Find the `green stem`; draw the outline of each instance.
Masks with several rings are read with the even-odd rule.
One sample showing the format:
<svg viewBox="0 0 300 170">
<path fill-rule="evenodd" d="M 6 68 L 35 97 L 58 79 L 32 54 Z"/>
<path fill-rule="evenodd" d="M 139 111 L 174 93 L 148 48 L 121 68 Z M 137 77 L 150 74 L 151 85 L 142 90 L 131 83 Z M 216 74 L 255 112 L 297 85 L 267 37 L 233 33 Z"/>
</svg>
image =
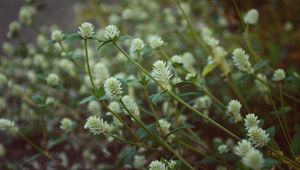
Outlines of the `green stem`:
<svg viewBox="0 0 300 170">
<path fill-rule="evenodd" d="M 89 61 L 88 53 L 87 44 L 87 39 L 84 39 L 84 45 L 85 51 L 86 61 L 88 72 L 88 73 L 90 80 L 91 84 L 93 88 L 94 93 L 96 93 L 96 86 L 95 86 L 91 72 Z"/>
</svg>

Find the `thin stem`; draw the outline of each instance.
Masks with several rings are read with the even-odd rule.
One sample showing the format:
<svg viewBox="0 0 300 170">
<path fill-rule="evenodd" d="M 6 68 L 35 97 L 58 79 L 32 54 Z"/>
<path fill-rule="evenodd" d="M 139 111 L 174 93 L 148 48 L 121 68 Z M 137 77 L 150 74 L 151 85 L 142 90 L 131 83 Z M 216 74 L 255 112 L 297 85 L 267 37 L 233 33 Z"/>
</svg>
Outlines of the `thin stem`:
<svg viewBox="0 0 300 170">
<path fill-rule="evenodd" d="M 95 86 L 91 72 L 89 61 L 88 53 L 87 44 L 87 39 L 84 39 L 84 45 L 85 51 L 86 61 L 88 72 L 88 73 L 90 80 L 91 84 L 93 88 L 94 93 L 96 93 L 96 86 Z"/>
<path fill-rule="evenodd" d="M 123 139 L 113 135 L 109 135 L 112 137 L 116 140 L 120 142 L 125 143 L 127 144 L 136 146 L 146 148 L 152 150 L 156 150 L 158 149 L 154 148 L 138 143 L 136 143 L 126 140 L 127 139 Z"/>
</svg>

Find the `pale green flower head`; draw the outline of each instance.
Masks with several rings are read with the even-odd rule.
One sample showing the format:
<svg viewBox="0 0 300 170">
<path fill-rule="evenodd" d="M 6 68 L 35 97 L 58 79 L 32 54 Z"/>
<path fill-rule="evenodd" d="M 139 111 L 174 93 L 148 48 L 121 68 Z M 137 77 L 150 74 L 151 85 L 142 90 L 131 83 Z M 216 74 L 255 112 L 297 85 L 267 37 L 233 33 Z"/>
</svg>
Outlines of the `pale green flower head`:
<svg viewBox="0 0 300 170">
<path fill-rule="evenodd" d="M 244 120 L 245 123 L 244 124 L 246 128 L 246 129 L 250 129 L 251 127 L 258 126 L 259 121 L 257 116 L 253 113 L 249 113 L 251 114 L 247 114 Z"/>
<path fill-rule="evenodd" d="M 14 134 L 13 135 L 18 131 L 18 127 L 14 124 L 16 123 L 12 121 L 7 119 L 1 118 L 0 121 L 0 131 L 6 132 L 10 134 Z"/>
<path fill-rule="evenodd" d="M 58 78 L 57 74 L 52 73 L 50 74 L 46 77 L 47 84 L 48 83 L 50 85 L 57 85 L 59 82 L 59 76 Z"/>
<path fill-rule="evenodd" d="M 248 73 L 252 73 L 253 71 L 251 64 L 249 61 L 249 55 L 245 53 L 245 51 L 241 48 L 236 48 L 233 52 L 232 54 L 234 55 L 232 57 L 234 65 L 236 66 L 238 70 Z"/>
<path fill-rule="evenodd" d="M 157 82 L 162 86 L 163 90 L 169 89 L 169 81 L 172 76 L 172 74 L 169 67 L 164 61 L 160 60 L 158 60 L 153 64 L 152 75 Z"/>
<path fill-rule="evenodd" d="M 251 142 L 247 140 L 243 139 L 242 141 L 239 141 L 237 146 L 235 146 L 234 151 L 235 154 L 241 157 L 243 157 L 253 148 Z"/>
<path fill-rule="evenodd" d="M 264 164 L 264 159 L 262 154 L 259 150 L 253 149 L 251 149 L 242 159 L 243 164 L 250 168 L 254 170 L 261 170 L 263 168 Z"/>
<path fill-rule="evenodd" d="M 109 40 L 115 39 L 115 38 L 119 37 L 120 33 L 118 28 L 114 25 L 111 25 L 107 26 L 104 30 L 104 37 Z"/>
<path fill-rule="evenodd" d="M 113 126 L 107 123 L 107 122 L 100 118 L 96 116 L 90 116 L 87 120 L 84 126 L 84 128 L 89 130 L 93 135 L 105 134 L 105 135 L 111 132 L 113 128 Z"/>
<path fill-rule="evenodd" d="M 269 140 L 270 140 L 269 135 L 266 131 L 259 127 L 255 126 L 253 127 L 251 127 L 248 131 L 247 135 L 249 138 L 249 139 L 255 147 L 262 147 L 268 144 Z"/>
<path fill-rule="evenodd" d="M 232 100 L 228 103 L 227 107 L 227 111 L 230 113 L 237 114 L 235 113 L 240 113 L 241 108 L 242 106 L 238 100 Z"/>
<path fill-rule="evenodd" d="M 259 16 L 259 14 L 257 10 L 256 9 L 252 9 L 248 11 L 244 17 L 244 21 L 245 23 L 250 25 L 254 25 L 258 22 Z"/>
<path fill-rule="evenodd" d="M 286 78 L 286 74 L 284 70 L 282 69 L 279 69 L 275 70 L 275 71 L 273 75 L 273 80 L 276 81 L 281 81 L 285 79 Z"/>
<path fill-rule="evenodd" d="M 149 43 L 151 48 L 154 49 L 161 47 L 164 43 L 165 42 L 161 39 L 162 38 L 156 35 L 151 35 L 150 37 L 149 35 L 148 41 Z"/>
<path fill-rule="evenodd" d="M 117 100 L 121 99 L 123 93 L 123 89 L 122 89 L 120 81 L 113 77 L 109 77 L 111 78 L 106 79 L 104 83 L 104 86 L 106 94 L 109 98 L 113 100 Z"/>
<path fill-rule="evenodd" d="M 60 122 L 60 128 L 66 132 L 68 133 L 72 131 L 74 127 L 74 123 L 71 119 L 67 118 L 63 118 Z"/>
<path fill-rule="evenodd" d="M 87 39 L 91 37 L 95 32 L 94 31 L 94 27 L 91 23 L 87 22 L 85 22 L 80 25 L 78 33 L 80 34 L 83 39 Z"/>
<path fill-rule="evenodd" d="M 140 51 L 144 48 L 145 44 L 144 44 L 143 40 L 140 39 L 140 38 L 136 38 L 132 40 L 131 45 L 131 50 L 136 51 Z"/>
<path fill-rule="evenodd" d="M 139 117 L 140 115 L 140 111 L 138 105 L 136 103 L 130 96 L 127 95 L 123 97 L 122 96 L 122 100 L 124 103 L 129 112 L 135 116 L 135 117 Z M 126 111 L 124 107 L 125 114 L 126 113 L 128 112 Z"/>
<path fill-rule="evenodd" d="M 56 42 L 59 42 L 63 40 L 63 37 L 64 35 L 61 30 L 57 30 L 53 31 L 51 35 L 51 39 Z"/>
<path fill-rule="evenodd" d="M 168 134 L 170 131 L 171 123 L 164 119 L 160 119 L 158 122 L 164 134 Z"/>
<path fill-rule="evenodd" d="M 230 149 L 226 146 L 228 145 L 222 144 L 218 146 L 218 152 L 221 154 L 227 153 L 229 150 Z"/>
<path fill-rule="evenodd" d="M 149 166 L 149 170 L 167 170 L 167 166 L 162 162 L 157 160 L 153 161 L 152 161 Z"/>
<path fill-rule="evenodd" d="M 133 166 L 138 169 L 142 169 L 146 163 L 147 160 L 146 160 L 145 156 L 141 155 L 143 156 L 137 155 L 134 156 Z"/>
</svg>

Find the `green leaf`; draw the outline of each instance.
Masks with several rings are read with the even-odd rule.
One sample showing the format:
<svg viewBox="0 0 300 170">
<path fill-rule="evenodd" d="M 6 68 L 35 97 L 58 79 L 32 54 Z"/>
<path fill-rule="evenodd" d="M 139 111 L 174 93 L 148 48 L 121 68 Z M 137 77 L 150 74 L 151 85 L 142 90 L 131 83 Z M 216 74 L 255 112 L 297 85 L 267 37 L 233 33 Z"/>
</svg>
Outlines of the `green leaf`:
<svg viewBox="0 0 300 170">
<path fill-rule="evenodd" d="M 66 139 L 67 141 L 68 136 L 69 135 L 65 134 L 63 136 L 57 139 L 54 139 L 50 140 L 47 147 L 49 148 L 47 149 L 50 149 L 59 144 L 65 141 Z"/>
<path fill-rule="evenodd" d="M 291 112 L 291 107 L 286 106 L 281 108 L 280 107 L 280 111 L 279 109 L 276 114 L 276 111 L 272 111 L 271 113 L 272 115 L 276 115 L 279 114 L 277 115 L 281 116 L 289 112 L 290 110 Z"/>
<path fill-rule="evenodd" d="M 158 105 L 156 104 L 163 99 L 164 95 L 165 92 L 166 94 L 167 90 L 164 90 L 166 91 L 159 92 L 155 94 L 150 96 L 151 100 L 154 105 Z"/>
<path fill-rule="evenodd" d="M 176 83 L 174 86 L 174 88 L 178 88 L 186 85 L 191 85 L 195 86 L 196 85 L 192 82 L 188 81 L 184 81 L 182 82 Z"/>
<path fill-rule="evenodd" d="M 148 137 L 149 136 L 148 132 L 143 129 L 144 128 L 140 128 L 137 130 L 137 134 L 139 138 L 144 139 Z M 156 134 L 155 133 L 157 134 L 158 133 L 157 128 L 155 123 L 151 123 L 153 124 L 146 125 L 146 129 L 151 133 L 154 134 L 152 133 Z"/>
<path fill-rule="evenodd" d="M 119 154 L 119 165 L 123 165 L 130 164 L 132 163 L 133 159 L 137 152 L 137 147 L 133 146 L 135 147 L 131 147 L 130 149 L 124 150 Z"/>
<path fill-rule="evenodd" d="M 189 129 L 195 127 L 191 125 L 183 125 L 183 126 L 176 128 L 170 131 L 165 137 L 167 137 L 177 132 L 185 129 Z"/>
<path fill-rule="evenodd" d="M 266 158 L 264 162 L 264 167 L 267 168 L 271 168 L 279 162 L 275 160 L 270 158 Z"/>
<path fill-rule="evenodd" d="M 92 95 L 90 96 L 89 96 L 83 99 L 79 102 L 79 105 L 87 103 L 91 101 L 96 101 L 97 99 L 98 98 L 93 95 Z"/>
<path fill-rule="evenodd" d="M 81 35 L 77 33 L 72 33 L 74 34 L 70 34 L 64 35 L 64 40 L 69 41 L 81 40 L 82 39 Z"/>
<path fill-rule="evenodd" d="M 268 133 L 270 138 L 273 138 L 275 135 L 275 130 L 276 132 L 275 126 L 273 126 L 267 129 L 266 130 L 267 134 Z"/>
<path fill-rule="evenodd" d="M 214 69 L 218 64 L 214 62 L 207 64 L 204 68 L 202 72 L 202 76 L 204 77 L 212 71 L 214 70 Z"/>
<path fill-rule="evenodd" d="M 267 65 L 268 65 L 269 61 L 270 60 L 263 60 L 257 63 L 253 66 L 253 69 L 256 70 L 260 69 Z"/>
</svg>

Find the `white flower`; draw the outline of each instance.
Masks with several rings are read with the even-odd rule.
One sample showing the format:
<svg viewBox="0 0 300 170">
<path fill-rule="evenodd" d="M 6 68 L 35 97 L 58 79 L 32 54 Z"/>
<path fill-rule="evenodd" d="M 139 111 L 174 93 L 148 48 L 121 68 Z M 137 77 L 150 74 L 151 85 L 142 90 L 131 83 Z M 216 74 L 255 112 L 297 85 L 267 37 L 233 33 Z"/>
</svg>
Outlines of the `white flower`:
<svg viewBox="0 0 300 170">
<path fill-rule="evenodd" d="M 255 80 L 255 82 L 259 90 L 260 91 L 264 93 L 268 92 L 269 91 L 269 87 L 264 83 L 267 83 L 267 77 L 263 74 L 259 73 L 258 72 L 257 77 L 259 80 Z"/>
<path fill-rule="evenodd" d="M 255 149 L 251 149 L 242 159 L 243 164 L 250 168 L 254 170 L 259 170 L 263 168 L 264 164 L 264 160 L 263 156 L 261 152 Z"/>
<path fill-rule="evenodd" d="M 153 65 L 152 75 L 156 81 L 158 81 L 163 88 L 164 90 L 169 89 L 169 80 L 172 76 L 172 74 L 169 67 L 164 61 L 160 60 L 157 60 Z"/>
<path fill-rule="evenodd" d="M 209 96 L 205 95 L 206 96 L 202 96 L 198 98 L 195 100 L 194 107 L 201 110 L 204 109 L 209 109 L 212 103 L 211 98 Z"/>
<path fill-rule="evenodd" d="M 279 69 L 275 70 L 275 71 L 273 75 L 273 80 L 276 81 L 280 81 L 285 79 L 286 78 L 286 74 L 284 70 L 282 69 Z"/>
<path fill-rule="evenodd" d="M 18 130 L 18 128 L 15 124 L 15 122 L 11 121 L 10 120 L 1 118 L 0 121 L 0 131 L 9 132 L 7 133 L 15 134 Z"/>
<path fill-rule="evenodd" d="M 161 127 L 162 130 L 164 134 L 168 134 L 170 131 L 171 123 L 164 119 L 160 119 L 158 122 L 160 127 Z"/>
<path fill-rule="evenodd" d="M 249 138 L 249 139 L 255 147 L 262 147 L 266 145 L 269 141 L 270 140 L 269 136 L 270 135 L 266 133 L 266 131 L 259 127 L 255 126 L 253 127 L 251 127 L 248 131 L 247 135 Z"/>
<path fill-rule="evenodd" d="M 247 114 L 245 119 L 243 120 L 245 121 L 244 126 L 245 124 L 246 129 L 250 129 L 251 127 L 258 126 L 259 121 L 257 116 L 253 113 L 249 113 L 251 114 Z"/>
<path fill-rule="evenodd" d="M 113 102 L 110 102 L 109 106 L 108 106 L 111 111 L 116 113 L 120 113 L 121 111 L 121 109 L 119 103 L 115 101 L 111 101 Z"/>
<path fill-rule="evenodd" d="M 56 42 L 59 42 L 63 40 L 63 37 L 64 35 L 61 30 L 57 30 L 53 31 L 51 35 L 51 39 Z"/>
<path fill-rule="evenodd" d="M 161 39 L 162 38 L 156 35 L 151 35 L 153 36 L 149 36 L 148 41 L 150 45 L 151 48 L 154 49 L 155 49 L 162 46 L 164 43 L 165 42 Z"/>
<path fill-rule="evenodd" d="M 32 23 L 32 18 L 36 13 L 36 9 L 32 6 L 23 6 L 20 10 L 19 14 L 19 18 L 21 22 L 26 24 L 27 25 L 31 25 Z"/>
<path fill-rule="evenodd" d="M 91 23 L 87 22 L 85 22 L 80 25 L 78 33 L 80 34 L 83 39 L 87 39 L 91 37 L 95 32 L 94 31 L 94 27 Z"/>
<path fill-rule="evenodd" d="M 74 126 L 74 123 L 71 119 L 67 118 L 63 118 L 60 122 L 61 126 L 60 124 L 60 128 L 66 132 L 67 132 L 67 133 L 72 131 Z"/>
<path fill-rule="evenodd" d="M 46 78 L 46 80 L 49 85 L 57 85 L 59 81 L 59 78 L 56 74 L 53 73 L 49 74 Z"/>
<path fill-rule="evenodd" d="M 243 71 L 248 73 L 252 73 L 253 71 L 252 66 L 251 68 L 251 63 L 249 61 L 249 55 L 245 53 L 245 51 L 241 48 L 237 48 L 233 51 L 232 55 L 233 54 L 232 58 L 235 66 L 236 66 L 238 70 Z"/>
<path fill-rule="evenodd" d="M 183 60 L 182 62 L 182 57 L 178 55 L 174 55 L 171 59 L 171 62 L 177 64 L 182 64 Z"/>
<path fill-rule="evenodd" d="M 104 37 L 107 39 L 111 40 L 116 38 L 119 37 L 120 33 L 118 29 L 115 25 L 111 25 L 107 26 L 104 30 Z"/>
<path fill-rule="evenodd" d="M 134 157 L 134 161 L 133 162 L 134 168 L 138 169 L 142 169 L 146 163 L 146 159 L 145 156 L 143 156 L 135 155 Z"/>
<path fill-rule="evenodd" d="M 256 9 L 252 9 L 248 11 L 244 17 L 244 21 L 246 24 L 255 25 L 257 22 L 259 18 L 259 14 L 257 10 Z"/>
<path fill-rule="evenodd" d="M 107 69 L 106 65 L 100 62 L 96 64 L 94 68 L 95 78 L 96 76 L 96 82 L 97 80 L 99 84 L 103 82 L 104 80 L 108 78 L 110 74 L 109 73 L 108 69 Z"/>
<path fill-rule="evenodd" d="M 141 51 L 144 47 L 145 46 L 143 40 L 142 40 L 138 38 L 134 39 L 133 39 L 131 43 L 131 49 L 134 51 Z"/>
<path fill-rule="evenodd" d="M 107 134 L 112 131 L 113 127 L 105 121 L 102 119 L 98 117 L 94 116 L 90 116 L 87 120 L 84 126 L 85 129 L 89 129 L 89 130 L 93 135 L 97 135 L 102 133 L 103 134 Z"/>
<path fill-rule="evenodd" d="M 237 146 L 235 146 L 234 151 L 235 154 L 241 157 L 243 157 L 253 148 L 251 142 L 247 140 L 243 139 L 242 141 L 239 141 Z"/>
<path fill-rule="evenodd" d="M 124 103 L 129 112 L 135 116 L 135 117 L 139 117 L 140 115 L 140 113 L 138 105 L 136 103 L 130 96 L 126 95 L 127 96 L 122 97 L 122 100 Z M 125 113 L 127 113 L 127 111 L 125 109 L 124 107 Z"/>
<path fill-rule="evenodd" d="M 88 110 L 93 113 L 96 114 L 100 113 L 100 110 L 101 108 L 98 102 L 96 101 L 92 101 L 88 103 Z"/>
<path fill-rule="evenodd" d="M 120 81 L 113 77 L 109 77 L 111 78 L 106 79 L 104 83 L 104 85 L 105 91 L 107 96 L 113 100 L 118 100 L 122 97 L 123 91 L 123 89 L 122 89 Z"/>
<path fill-rule="evenodd" d="M 228 147 L 226 146 L 228 145 L 222 144 L 218 146 L 218 150 L 220 154 L 223 154 L 229 151 Z"/>
<path fill-rule="evenodd" d="M 167 170 L 167 166 L 163 163 L 161 161 L 155 160 L 156 161 L 152 161 L 149 166 L 149 170 Z"/>
<path fill-rule="evenodd" d="M 4 42 L 2 45 L 2 49 L 5 54 L 8 55 L 12 55 L 14 52 L 14 48 L 12 44 L 8 42 Z"/>
<path fill-rule="evenodd" d="M 239 101 L 237 100 L 232 100 L 228 103 L 227 108 L 227 112 L 231 114 L 233 117 L 234 115 L 235 121 L 236 122 L 237 122 L 241 121 L 241 117 L 240 110 L 242 106 L 241 105 Z"/>
</svg>

